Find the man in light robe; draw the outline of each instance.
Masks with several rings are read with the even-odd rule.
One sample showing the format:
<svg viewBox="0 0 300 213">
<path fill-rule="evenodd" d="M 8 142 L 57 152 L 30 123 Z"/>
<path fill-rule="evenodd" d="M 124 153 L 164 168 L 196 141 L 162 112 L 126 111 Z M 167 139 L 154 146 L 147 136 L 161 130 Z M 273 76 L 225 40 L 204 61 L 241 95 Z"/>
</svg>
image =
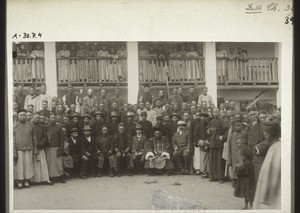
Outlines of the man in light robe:
<svg viewBox="0 0 300 213">
<path fill-rule="evenodd" d="M 92 89 L 88 89 L 88 94 L 83 100 L 83 104 L 84 112 L 89 114 L 92 113 L 92 114 L 96 112 L 98 109 L 98 98 L 95 96 L 93 96 L 93 91 Z"/>
<path fill-rule="evenodd" d="M 45 99 L 48 103 L 48 108 L 51 109 L 52 107 L 52 99 L 50 95 L 46 94 L 46 91 L 47 89 L 45 84 L 42 84 L 41 87 L 41 93 L 38 97 L 37 105 L 36 110 L 37 111 L 43 110 L 42 109 L 42 103 Z"/>
<path fill-rule="evenodd" d="M 33 164 L 33 158 L 38 158 L 38 154 L 36 134 L 34 128 L 32 124 L 26 121 L 26 110 L 22 109 L 18 111 L 19 119 L 18 124 L 14 127 L 13 132 L 14 146 L 14 150 L 16 150 L 14 157 L 15 161 L 14 168 L 14 180 L 16 180 L 18 190 L 24 187 L 29 189 L 29 182 L 34 175 Z"/>
<path fill-rule="evenodd" d="M 28 110 L 26 109 L 28 109 L 28 105 L 32 104 L 34 107 L 34 111 L 36 111 L 38 103 L 38 94 L 36 94 L 35 89 L 36 88 L 32 85 L 31 87 L 30 85 L 29 91 L 29 95 L 26 96 L 24 104 L 24 109 Z"/>
<path fill-rule="evenodd" d="M 199 102 L 197 103 L 202 105 L 204 101 L 205 102 L 207 103 L 207 107 L 209 108 L 213 103 L 214 105 L 212 97 L 206 93 L 208 92 L 207 87 L 204 87 L 201 95 L 199 95 L 198 101 Z"/>
</svg>

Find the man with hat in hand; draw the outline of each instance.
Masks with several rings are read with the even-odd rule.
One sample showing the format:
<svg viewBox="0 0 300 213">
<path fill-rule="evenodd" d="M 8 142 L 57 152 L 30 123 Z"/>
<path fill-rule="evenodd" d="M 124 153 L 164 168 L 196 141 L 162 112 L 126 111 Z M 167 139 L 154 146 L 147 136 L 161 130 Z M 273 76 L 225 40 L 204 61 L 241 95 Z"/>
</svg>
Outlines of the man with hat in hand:
<svg viewBox="0 0 300 213">
<path fill-rule="evenodd" d="M 91 176 L 95 176 L 96 174 L 96 167 L 97 155 L 95 149 L 95 142 L 96 138 L 94 138 L 91 134 L 92 129 L 91 128 L 89 125 L 84 125 L 83 130 L 82 129 L 83 133 L 82 142 L 84 147 L 85 153 L 86 158 L 87 156 L 87 173 Z"/>
<path fill-rule="evenodd" d="M 72 156 L 73 162 L 73 169 L 72 174 L 74 178 L 78 177 L 78 176 L 82 179 L 86 179 L 85 175 L 86 171 L 87 163 L 88 159 L 84 145 L 79 137 L 79 130 L 75 127 L 74 126 L 71 130 L 71 137 L 68 139 L 70 154 Z"/>
<path fill-rule="evenodd" d="M 132 155 L 134 166 L 138 173 L 141 173 L 143 169 L 145 162 L 144 147 L 147 141 L 147 139 L 146 137 L 143 133 L 143 128 L 141 124 L 137 124 L 135 128 L 136 134 L 136 135 L 132 137 Z M 150 123 L 152 126 L 151 122 Z"/>
<path fill-rule="evenodd" d="M 174 168 L 174 166 L 170 159 L 171 148 L 171 144 L 167 138 L 168 137 L 162 136 L 161 130 L 159 127 L 155 127 L 154 130 L 154 137 L 151 137 L 147 142 L 145 146 L 145 154 L 146 152 L 145 160 L 146 160 L 144 168 L 147 170 L 149 175 L 153 175 L 154 174 L 156 170 L 154 169 L 165 171 L 167 175 L 171 175 L 171 172 Z"/>
<path fill-rule="evenodd" d="M 116 111 L 112 111 L 110 115 L 110 119 L 111 117 L 109 124 L 108 123 L 109 135 L 111 135 L 113 137 L 114 135 L 118 133 L 118 132 L 119 116 L 117 112 Z"/>
<path fill-rule="evenodd" d="M 63 163 L 62 156 L 64 148 L 64 137 L 63 133 L 61 129 L 56 123 L 56 115 L 51 113 L 50 118 L 50 124 L 44 128 L 47 136 L 47 141 L 45 147 L 45 153 L 48 166 L 50 180 L 56 180 L 62 183 L 66 183 L 63 177 L 64 172 L 63 169 Z"/>
<path fill-rule="evenodd" d="M 125 124 L 121 123 L 118 126 L 118 132 L 114 137 L 114 150 L 116 154 L 115 153 L 116 172 L 118 177 L 121 176 L 122 166 L 122 162 L 126 162 L 125 168 L 129 170 L 129 176 L 132 176 L 133 164 L 131 152 L 132 147 L 131 136 L 125 133 Z"/>
<path fill-rule="evenodd" d="M 180 172 L 183 174 L 189 174 L 190 160 L 191 155 L 190 150 L 191 143 L 190 140 L 189 132 L 184 130 L 187 124 L 183 121 L 178 121 L 177 126 L 178 126 L 178 130 L 174 135 L 172 140 L 172 144 L 174 149 L 173 156 L 176 162 L 178 169 L 182 171 Z"/>
<path fill-rule="evenodd" d="M 150 121 L 146 120 L 147 116 L 147 112 L 146 111 L 142 111 L 141 114 L 141 121 L 139 123 L 142 127 L 142 132 L 146 137 L 148 140 L 151 136 L 152 138 L 153 133 L 153 129 L 152 124 Z"/>
<path fill-rule="evenodd" d="M 33 157 L 38 159 L 38 154 L 36 134 L 33 125 L 30 123 L 26 122 L 26 110 L 21 108 L 18 112 L 19 117 L 19 121 L 13 130 L 14 146 L 16 151 L 14 169 L 14 178 L 17 184 L 17 188 L 20 189 L 23 187 L 27 188 L 31 186 L 29 186 L 29 180 L 33 177 L 34 173 L 33 168 Z"/>
<path fill-rule="evenodd" d="M 109 176 L 112 177 L 114 176 L 113 172 L 115 168 L 115 161 L 113 153 L 114 153 L 114 141 L 112 136 L 108 134 L 108 127 L 104 125 L 103 125 L 101 131 L 102 129 L 102 134 L 96 139 L 95 148 L 95 149 L 97 156 L 97 164 L 96 166 L 98 171 L 97 172 L 97 177 L 101 177 L 103 173 L 103 169 L 104 161 L 108 160 L 109 164 Z"/>
</svg>

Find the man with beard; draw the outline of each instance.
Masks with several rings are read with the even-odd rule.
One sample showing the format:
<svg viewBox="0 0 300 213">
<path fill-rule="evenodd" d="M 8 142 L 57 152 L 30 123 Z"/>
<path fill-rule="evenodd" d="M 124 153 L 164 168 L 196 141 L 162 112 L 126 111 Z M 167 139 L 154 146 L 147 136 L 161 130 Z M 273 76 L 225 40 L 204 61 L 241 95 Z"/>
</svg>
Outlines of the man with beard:
<svg viewBox="0 0 300 213">
<path fill-rule="evenodd" d="M 219 110 L 220 109 L 216 108 L 213 111 L 213 118 L 210 122 L 208 126 L 208 131 L 207 131 L 210 136 L 210 141 L 209 139 L 210 147 L 210 153 L 209 157 L 210 167 L 209 171 L 210 181 L 220 181 L 220 183 L 224 183 L 225 162 L 222 158 L 222 154 L 224 141 L 226 141 L 228 132 L 228 125 L 220 118 L 219 117 Z"/>
<path fill-rule="evenodd" d="M 29 180 L 33 177 L 34 173 L 33 168 L 33 157 L 38 159 L 38 154 L 36 134 L 33 125 L 30 123 L 26 122 L 26 110 L 21 108 L 18 112 L 19 118 L 19 122 L 14 128 L 13 132 L 14 140 L 14 148 L 16 152 L 14 156 L 15 160 L 14 169 L 14 178 L 17 184 L 17 188 L 20 189 L 24 187 L 29 189 Z"/>
<path fill-rule="evenodd" d="M 80 177 L 80 179 L 86 179 L 85 173 L 86 173 L 87 164 L 88 158 L 86 155 L 85 149 L 84 145 L 82 141 L 79 137 L 79 132 L 77 128 L 75 127 L 74 126 L 71 130 L 71 136 L 68 140 L 70 152 L 71 157 L 72 155 L 73 163 L 72 176 L 75 178 Z"/>
<path fill-rule="evenodd" d="M 146 120 L 147 116 L 147 112 L 142 112 L 141 115 L 141 121 L 139 123 L 142 127 L 142 131 L 143 133 L 146 137 L 148 140 L 153 134 L 153 130 L 152 123 L 150 121 Z"/>
<path fill-rule="evenodd" d="M 96 167 L 97 167 L 97 177 L 101 177 L 103 174 L 103 170 L 104 162 L 107 161 L 109 162 L 109 176 L 112 177 L 114 176 L 113 172 L 115 169 L 115 159 L 113 154 L 114 150 L 114 141 L 112 136 L 108 134 L 108 127 L 104 125 L 101 130 L 103 132 L 102 133 L 96 140 L 95 146 L 95 150 L 97 155 L 97 159 L 98 159 Z"/>
<path fill-rule="evenodd" d="M 208 114 L 204 113 L 197 112 L 196 114 L 197 118 L 192 122 L 190 130 L 191 141 L 192 141 L 195 147 L 194 152 L 194 167 L 196 171 L 196 175 L 200 175 L 201 174 L 203 178 L 207 178 L 208 177 L 209 167 L 209 140 L 208 142 L 209 137 L 207 133 L 208 127 L 208 122 L 207 120 L 209 116 Z"/>
<path fill-rule="evenodd" d="M 116 172 L 118 177 L 122 176 L 121 175 L 122 167 L 124 167 L 129 172 L 129 176 L 132 176 L 133 165 L 132 156 L 130 152 L 132 148 L 132 144 L 130 135 L 126 134 L 125 131 L 125 125 L 121 122 L 118 126 L 118 132 L 114 137 L 114 143 L 115 158 Z M 122 165 L 122 162 L 126 163 L 124 164 L 126 165 Z"/>
<path fill-rule="evenodd" d="M 148 174 L 151 175 L 155 174 L 156 170 L 164 171 L 166 175 L 170 176 L 173 169 L 174 169 L 174 165 L 170 159 L 171 147 L 171 145 L 167 137 L 161 135 L 161 129 L 157 126 L 154 130 L 154 137 L 150 138 L 147 142 L 145 146 L 145 151 L 146 155 L 145 158 L 146 160 L 144 168 L 148 170 Z"/>
<path fill-rule="evenodd" d="M 46 125 L 45 131 L 47 136 L 47 142 L 45 148 L 45 153 L 48 167 L 50 180 L 56 180 L 62 183 L 63 183 L 67 182 L 63 179 L 63 165 L 62 158 L 64 143 L 64 138 L 63 133 L 61 129 L 56 123 L 56 115 L 51 113 L 50 118 L 50 123 L 47 127 Z"/>
<path fill-rule="evenodd" d="M 132 137 L 132 155 L 134 166 L 137 172 L 137 173 L 141 173 L 143 169 L 145 162 L 144 147 L 147 141 L 147 139 L 143 133 L 143 128 L 141 124 L 137 124 L 135 129 L 136 133 L 136 135 Z"/>
<path fill-rule="evenodd" d="M 53 184 L 49 179 L 48 167 L 47 164 L 44 149 L 47 138 L 44 127 L 41 125 L 40 120 L 40 114 L 36 113 L 33 118 L 33 126 L 36 134 L 37 142 L 37 148 L 39 153 L 37 158 L 34 157 L 33 160 L 34 175 L 32 179 L 32 182 L 36 184 L 43 183 L 50 185 L 54 185 Z"/>
<path fill-rule="evenodd" d="M 191 146 L 189 132 L 185 130 L 186 124 L 187 126 L 186 122 L 182 121 L 178 121 L 177 126 L 178 126 L 178 130 L 174 135 L 172 139 L 172 143 L 174 150 L 173 155 L 175 162 L 176 160 L 177 169 L 180 170 L 182 174 L 189 174 L 190 163 L 190 159 L 191 155 L 190 150 Z"/>
<path fill-rule="evenodd" d="M 94 138 L 91 134 L 91 127 L 88 125 L 84 125 L 83 130 L 82 129 L 83 133 L 82 141 L 84 148 L 85 154 L 84 154 L 87 158 L 87 168 L 86 172 L 88 175 L 89 176 L 96 176 L 96 166 L 97 156 L 95 148 L 95 142 L 96 138 Z"/>
</svg>

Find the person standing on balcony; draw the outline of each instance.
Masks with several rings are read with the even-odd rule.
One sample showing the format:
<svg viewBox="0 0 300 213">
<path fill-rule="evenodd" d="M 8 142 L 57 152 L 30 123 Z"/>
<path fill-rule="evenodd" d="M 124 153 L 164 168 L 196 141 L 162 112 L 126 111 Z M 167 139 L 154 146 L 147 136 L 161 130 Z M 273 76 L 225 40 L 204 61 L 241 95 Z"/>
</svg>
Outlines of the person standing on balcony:
<svg viewBox="0 0 300 213">
<path fill-rule="evenodd" d="M 41 87 L 41 94 L 39 94 L 38 98 L 36 111 L 38 111 L 42 110 L 42 102 L 46 100 L 48 102 L 48 106 L 51 110 L 52 106 L 52 100 L 51 96 L 46 94 L 46 92 L 47 88 L 45 84 L 42 84 Z"/>
<path fill-rule="evenodd" d="M 90 70 L 89 76 L 91 81 L 96 82 L 94 81 L 98 82 L 99 80 L 99 75 L 97 65 L 97 60 L 95 59 L 90 59 L 89 62 L 89 72 Z M 89 49 L 86 52 L 86 56 L 89 57 L 93 58 L 97 57 L 97 53 L 96 46 L 94 43 L 88 45 Z"/>
<path fill-rule="evenodd" d="M 69 80 L 69 60 L 66 59 L 69 58 L 71 53 L 70 52 L 67 48 L 67 44 L 63 44 L 63 48 L 57 54 L 57 58 L 62 60 L 58 60 L 58 70 L 59 70 L 58 74 L 58 78 L 60 82 L 65 82 Z"/>
<path fill-rule="evenodd" d="M 175 105 L 175 104 L 179 106 L 181 106 L 183 102 L 182 98 L 178 93 L 178 89 L 174 88 L 176 89 L 173 89 L 173 94 L 174 95 L 170 96 L 169 101 L 170 104 Z"/>
<path fill-rule="evenodd" d="M 229 60 L 228 61 L 228 80 L 231 81 L 235 81 L 239 80 L 239 75 L 237 68 L 238 65 L 236 60 L 234 59 L 237 59 L 237 54 L 235 54 L 234 49 L 235 48 L 230 48 L 230 51 L 228 55 Z"/>
<path fill-rule="evenodd" d="M 88 94 L 83 100 L 83 104 L 84 112 L 88 114 L 94 114 L 98 109 L 99 102 L 97 97 L 93 95 L 93 91 L 92 89 L 88 89 L 87 94 Z"/>
<path fill-rule="evenodd" d="M 72 85 L 70 83 L 68 86 L 68 93 L 63 96 L 62 98 L 64 105 L 68 107 L 69 108 L 70 108 L 72 104 L 76 105 L 78 101 L 78 97 L 76 93 L 75 94 L 74 89 Z"/>
<path fill-rule="evenodd" d="M 188 79 L 191 80 L 199 80 L 200 78 L 200 74 L 199 65 L 197 59 L 194 59 L 200 56 L 198 54 L 195 50 L 194 46 L 192 45 L 191 44 L 190 50 L 187 52 L 186 57 L 189 58 L 187 66 L 188 70 L 187 69 L 188 75 Z"/>
<path fill-rule="evenodd" d="M 220 81 L 224 81 L 226 80 L 225 75 L 226 77 L 226 63 L 225 59 L 229 58 L 228 57 L 228 54 L 226 50 L 224 49 L 223 49 L 222 45 L 219 45 L 217 49 L 216 54 L 217 59 L 221 59 L 219 60 L 217 60 L 217 66 L 218 80 Z"/>
<path fill-rule="evenodd" d="M 77 60 L 75 59 L 71 59 L 70 68 L 70 81 L 73 82 L 77 82 L 75 81 L 79 80 L 77 74 Z M 77 47 L 75 43 L 72 43 L 70 49 L 70 57 L 74 58 L 77 57 Z"/>
<path fill-rule="evenodd" d="M 41 48 L 40 44 L 37 44 L 35 49 L 31 52 L 30 57 L 37 59 L 32 61 L 32 76 L 33 80 L 43 81 L 42 80 L 44 79 L 44 71 L 43 62 L 44 61 L 40 60 L 44 58 L 44 52 Z"/>
<path fill-rule="evenodd" d="M 39 100 L 38 95 L 37 93 L 36 95 L 35 88 L 32 84 L 32 86 L 30 86 L 29 91 L 29 95 L 26 96 L 24 103 L 24 109 L 28 110 L 26 109 L 28 109 L 28 105 L 32 104 L 34 107 L 33 111 L 35 112 L 37 108 L 38 98 Z"/>
<path fill-rule="evenodd" d="M 23 90 L 24 86 L 23 84 L 19 84 L 17 87 L 17 94 L 15 94 L 13 98 L 14 100 L 14 102 L 16 102 L 18 107 L 18 111 L 19 110 L 23 108 L 24 108 L 24 106 L 26 95 L 23 94 Z"/>
<path fill-rule="evenodd" d="M 108 64 L 107 59 L 109 56 L 110 55 L 107 49 L 105 44 L 103 44 L 101 49 L 98 52 L 97 56 L 100 57 L 100 60 L 98 60 L 99 79 L 101 79 L 103 81 L 108 81 Z"/>
<path fill-rule="evenodd" d="M 82 42 L 79 46 L 79 50 L 77 52 L 76 56 L 78 57 L 77 62 L 77 76 L 79 81 L 82 82 L 86 81 L 88 78 L 88 64 L 85 62 L 87 62 L 84 58 L 86 55 L 86 51 L 83 43 Z M 73 79 L 72 77 L 74 76 L 71 76 L 72 79 Z M 69 74 L 71 75 L 71 73 Z"/>
<path fill-rule="evenodd" d="M 206 93 L 208 93 L 208 91 L 207 87 L 204 87 L 202 91 L 202 93 L 199 97 L 198 100 L 198 104 L 204 105 L 203 104 L 203 102 L 206 102 L 208 108 L 210 108 L 212 103 L 213 104 L 214 104 L 213 101 L 212 97 Z"/>
<path fill-rule="evenodd" d="M 26 82 L 31 80 L 31 71 L 29 65 L 28 60 L 24 59 L 26 60 L 19 60 L 16 65 L 17 67 L 17 71 L 16 73 L 18 77 L 17 76 L 17 80 Z M 30 56 L 30 54 L 28 50 L 27 49 L 24 44 L 20 44 L 17 49 L 17 57 L 20 58 L 26 58 Z"/>
<path fill-rule="evenodd" d="M 115 89 L 115 95 L 111 98 L 112 102 L 116 102 L 117 103 L 119 108 L 122 109 L 125 102 L 124 98 L 122 96 L 121 97 L 119 93 L 120 93 L 119 89 Z"/>
</svg>

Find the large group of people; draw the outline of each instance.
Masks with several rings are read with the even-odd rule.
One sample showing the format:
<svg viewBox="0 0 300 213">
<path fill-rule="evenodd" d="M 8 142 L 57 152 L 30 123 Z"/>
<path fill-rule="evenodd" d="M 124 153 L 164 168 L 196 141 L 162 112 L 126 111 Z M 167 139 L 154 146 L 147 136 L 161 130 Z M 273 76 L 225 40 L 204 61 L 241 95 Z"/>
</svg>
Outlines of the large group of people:
<svg viewBox="0 0 300 213">
<path fill-rule="evenodd" d="M 72 85 L 68 85 L 68 92 L 61 97 L 52 97 L 46 93 L 46 85 L 41 85 L 41 94 L 37 93 L 34 86 L 30 87 L 28 96 L 23 95 L 23 85 L 18 85 L 14 98 L 13 111 L 14 133 L 14 178 L 16 186 L 19 189 L 42 183 L 51 185 L 56 182 L 65 183 L 68 178 L 77 178 L 86 179 L 90 177 L 100 177 L 106 174 L 112 177 L 126 174 L 130 176 L 146 173 L 150 175 L 171 175 L 178 174 L 189 175 L 194 174 L 213 181 L 225 182 L 230 180 L 235 188 L 234 195 L 245 198 L 245 208 L 251 208 L 255 197 L 257 208 L 268 207 L 278 207 L 278 194 L 280 197 L 280 109 L 273 115 L 269 115 L 265 112 L 256 110 L 240 111 L 237 107 L 235 102 L 227 100 L 223 103 L 216 104 L 208 93 L 207 88 L 203 88 L 199 96 L 194 86 L 190 88 L 188 95 L 183 95 L 183 88 L 175 88 L 172 95 L 167 98 L 164 91 L 159 91 L 158 97 L 153 95 L 149 85 L 144 85 L 144 90 L 137 104 L 129 104 L 120 94 L 119 89 L 115 89 L 114 96 L 108 97 L 104 88 L 100 92 L 100 96 L 95 96 L 93 89 L 88 89 L 86 96 L 76 93 Z"/>
</svg>

